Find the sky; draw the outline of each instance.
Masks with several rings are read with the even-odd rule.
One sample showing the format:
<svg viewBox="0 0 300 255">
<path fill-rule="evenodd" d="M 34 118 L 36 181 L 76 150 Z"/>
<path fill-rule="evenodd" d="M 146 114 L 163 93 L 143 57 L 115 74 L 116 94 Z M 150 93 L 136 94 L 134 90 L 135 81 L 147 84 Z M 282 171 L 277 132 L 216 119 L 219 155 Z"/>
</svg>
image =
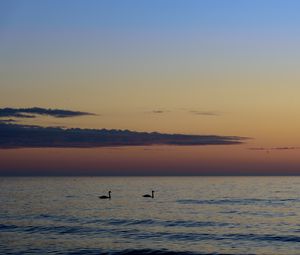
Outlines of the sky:
<svg viewBox="0 0 300 255">
<path fill-rule="evenodd" d="M 25 142 L 15 135 L 7 142 L 7 132 L 0 133 L 0 175 L 289 175 L 300 174 L 300 120 L 297 116 L 300 112 L 300 64 L 299 1 L 289 0 L 104 0 L 97 1 L 59 0 L 0 0 L 0 124 L 6 128 L 32 129 L 33 124 L 43 133 L 46 127 L 60 127 L 63 135 L 65 129 L 78 128 L 88 130 L 127 130 L 138 132 L 203 136 L 211 135 L 218 136 L 218 144 L 191 144 L 190 140 L 179 145 L 177 140 L 165 143 L 166 135 L 150 144 L 143 141 L 138 146 L 131 141 L 117 141 L 115 136 L 106 144 L 91 145 L 85 141 L 80 144 L 64 144 L 61 139 L 55 145 L 39 140 L 39 146 L 32 146 L 33 142 Z M 61 117 L 48 112 L 34 112 L 34 117 L 6 116 L 4 109 L 31 109 L 36 107 L 43 109 L 58 109 L 89 114 L 83 114 Z M 224 144 L 222 139 L 234 136 L 238 138 L 236 143 Z M 129 139 L 135 139 L 138 134 L 134 133 Z"/>
</svg>

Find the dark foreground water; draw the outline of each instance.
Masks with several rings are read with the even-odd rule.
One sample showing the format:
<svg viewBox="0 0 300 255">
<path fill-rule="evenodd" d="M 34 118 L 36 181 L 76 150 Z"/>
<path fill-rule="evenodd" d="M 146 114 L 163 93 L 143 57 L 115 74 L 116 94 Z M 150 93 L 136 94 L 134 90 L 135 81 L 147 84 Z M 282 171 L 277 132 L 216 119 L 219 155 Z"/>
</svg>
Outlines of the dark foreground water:
<svg viewBox="0 0 300 255">
<path fill-rule="evenodd" d="M 300 177 L 152 177 L 145 178 L 135 177 L 129 178 L 119 177 L 109 178 L 89 177 L 67 177 L 45 178 L 0 178 L 0 254 L 172 254 L 300 254 Z M 107 190 L 112 190 L 112 199 L 108 201 L 98 199 L 98 196 L 104 194 Z M 142 198 L 142 194 L 150 192 L 153 188 L 156 192 L 156 199 Z"/>
</svg>

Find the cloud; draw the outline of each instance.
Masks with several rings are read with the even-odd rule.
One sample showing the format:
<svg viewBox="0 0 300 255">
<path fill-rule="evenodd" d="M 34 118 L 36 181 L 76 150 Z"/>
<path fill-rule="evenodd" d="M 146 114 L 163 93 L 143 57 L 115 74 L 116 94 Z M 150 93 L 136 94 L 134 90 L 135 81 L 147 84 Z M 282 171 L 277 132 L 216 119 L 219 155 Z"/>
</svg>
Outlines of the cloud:
<svg viewBox="0 0 300 255">
<path fill-rule="evenodd" d="M 11 119 L 0 119 L 0 124 L 2 123 L 6 124 L 4 123 L 10 123 L 17 122 L 17 120 Z"/>
<path fill-rule="evenodd" d="M 155 109 L 157 110 L 146 111 L 143 113 L 150 114 L 161 114 L 166 113 L 171 111 L 159 109 Z"/>
<path fill-rule="evenodd" d="M 212 111 L 203 111 L 191 110 L 190 113 L 197 115 L 212 116 L 219 116 L 220 114 L 220 113 Z"/>
<path fill-rule="evenodd" d="M 197 110 L 193 110 L 182 108 L 180 109 L 183 110 L 187 112 L 195 115 L 212 116 L 220 116 L 221 114 L 220 112 L 212 111 L 205 111 Z M 169 110 L 157 109 L 156 110 L 148 111 L 144 112 L 146 113 L 155 114 L 161 114 L 170 112 Z"/>
<path fill-rule="evenodd" d="M 121 146 L 133 146 L 168 145 L 225 145 L 240 144 L 244 142 L 247 138 L 235 136 L 200 135 L 171 134 L 167 134 L 155 132 L 150 133 L 144 132 L 138 132 L 126 130 L 89 129 L 82 129 L 76 128 L 66 129 L 59 127 L 45 127 L 29 125 L 25 125 L 5 123 L 0 123 L 0 148 L 43 147 L 98 147 Z"/>
<path fill-rule="evenodd" d="M 153 110 L 152 113 L 158 114 L 165 113 L 165 111 L 161 110 Z"/>
<path fill-rule="evenodd" d="M 73 117 L 88 115 L 94 115 L 96 114 L 84 112 L 68 110 L 56 109 L 48 109 L 36 107 L 31 107 L 33 108 L 0 108 L 0 117 L 5 117 L 26 118 L 35 118 L 37 114 L 38 115 L 46 115 L 58 118 L 62 118 Z"/>
<path fill-rule="evenodd" d="M 263 147 L 252 147 L 254 148 L 249 148 L 249 150 L 264 151 L 282 150 L 299 150 L 300 148 L 300 147 L 269 147 L 271 148 Z"/>
</svg>

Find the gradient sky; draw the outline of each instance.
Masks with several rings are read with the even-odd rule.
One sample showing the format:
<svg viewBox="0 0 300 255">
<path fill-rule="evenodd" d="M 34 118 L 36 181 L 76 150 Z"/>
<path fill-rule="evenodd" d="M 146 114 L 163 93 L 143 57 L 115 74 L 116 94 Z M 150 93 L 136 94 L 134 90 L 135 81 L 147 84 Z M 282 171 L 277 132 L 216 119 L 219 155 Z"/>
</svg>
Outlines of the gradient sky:
<svg viewBox="0 0 300 255">
<path fill-rule="evenodd" d="M 288 0 L 180 0 L 107 0 L 95 1 L 57 0 L 31 1 L 0 0 L 0 107 L 36 107 L 68 109 L 95 113 L 99 115 L 67 119 L 56 119 L 46 117 L 22 121 L 25 124 L 90 128 L 126 129 L 138 131 L 193 134 L 233 135 L 253 138 L 242 145 L 233 145 L 185 147 L 167 146 L 79 149 L 48 148 L 38 149 L 0 149 L 0 174 L 103 174 L 108 175 L 131 174 L 142 175 L 177 174 L 300 174 L 300 120 L 298 116 L 300 112 L 300 32 L 300 1 Z M 266 150 L 249 150 L 249 148 L 266 148 Z M 284 151 L 278 147 L 289 147 Z"/>
</svg>

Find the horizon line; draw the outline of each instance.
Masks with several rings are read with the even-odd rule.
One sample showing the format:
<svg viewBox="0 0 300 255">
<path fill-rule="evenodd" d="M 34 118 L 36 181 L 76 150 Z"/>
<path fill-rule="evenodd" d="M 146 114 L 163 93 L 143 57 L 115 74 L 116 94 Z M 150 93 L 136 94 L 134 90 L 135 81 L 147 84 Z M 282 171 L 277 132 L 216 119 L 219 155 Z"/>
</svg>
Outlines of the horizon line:
<svg viewBox="0 0 300 255">
<path fill-rule="evenodd" d="M 198 175 L 148 175 L 68 175 L 64 174 L 60 175 L 54 174 L 56 175 L 38 175 L 34 174 L 30 175 L 1 175 L 0 173 L 0 178 L 5 177 L 117 177 L 167 177 L 300 177 L 300 173 L 298 174 L 260 174 L 262 175 L 256 174 L 243 174 L 245 175 L 239 174 L 232 174 L 223 175 L 219 174 L 213 175 L 204 175 L 206 174 Z"/>
</svg>

